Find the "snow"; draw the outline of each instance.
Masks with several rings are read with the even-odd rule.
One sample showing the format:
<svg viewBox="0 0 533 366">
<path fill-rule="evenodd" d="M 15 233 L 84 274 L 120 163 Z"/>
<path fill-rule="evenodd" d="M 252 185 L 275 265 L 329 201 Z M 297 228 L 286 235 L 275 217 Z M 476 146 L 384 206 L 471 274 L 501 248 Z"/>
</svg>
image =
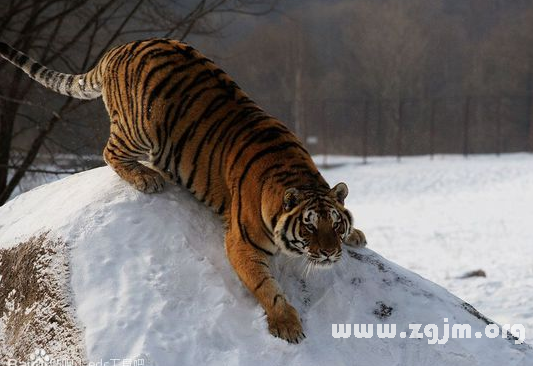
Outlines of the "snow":
<svg viewBox="0 0 533 366">
<path fill-rule="evenodd" d="M 76 316 L 84 328 L 88 361 L 143 358 L 146 365 L 327 365 L 371 364 L 376 365 L 531 365 L 533 352 L 527 344 L 517 345 L 507 338 L 449 339 L 446 344 L 430 345 L 427 339 L 394 338 L 390 339 L 336 339 L 332 337 L 332 323 L 365 324 L 396 323 L 398 333 L 409 330 L 408 323 L 437 324 L 441 339 L 445 317 L 450 325 L 468 323 L 474 332 L 483 330 L 486 322 L 459 299 L 435 284 L 381 257 L 378 253 L 446 287 L 500 323 L 521 323 L 533 330 L 531 244 L 533 189 L 533 156 L 519 154 L 502 157 L 477 157 L 466 160 L 452 157 L 439 158 L 432 162 L 427 158 L 408 158 L 398 164 L 390 159 L 372 159 L 371 164 L 362 165 L 352 158 L 327 159 L 340 166 L 321 170 L 331 184 L 345 180 L 351 189 L 346 204 L 354 212 L 357 224 L 367 235 L 370 249 L 345 250 L 342 261 L 330 271 L 314 272 L 304 278 L 302 263 L 281 256 L 275 259 L 274 272 L 286 294 L 302 316 L 307 338 L 301 345 L 291 345 L 268 334 L 263 311 L 239 281 L 224 255 L 222 226 L 218 219 L 182 188 L 168 185 L 163 193 L 148 195 L 135 191 L 107 167 L 84 172 L 38 188 L 16 197 L 0 209 L 0 248 L 7 248 L 37 233 L 50 230 L 50 234 L 67 241 L 70 258 L 70 281 Z M 488 277 L 463 280 L 456 279 L 465 272 L 479 268 L 486 270 Z"/>
<path fill-rule="evenodd" d="M 404 158 L 399 164 L 394 158 L 371 158 L 368 165 L 360 165 L 360 159 L 343 157 L 329 158 L 329 163 L 340 165 L 333 169 L 321 169 L 330 183 L 345 179 L 351 189 L 346 204 L 355 214 L 357 223 L 366 234 L 371 248 L 391 260 L 441 285 L 473 305 L 483 313 L 499 323 L 521 323 L 532 334 L 533 326 L 533 154 L 507 154 L 499 157 L 487 155 L 473 156 L 466 159 L 461 156 L 437 156 L 432 162 L 429 157 Z M 488 278 L 459 279 L 464 273 L 483 268 Z"/>
<path fill-rule="evenodd" d="M 72 300 L 68 272 L 69 272 L 68 249 L 63 242 L 47 240 L 45 233 L 6 251 L 0 251 L 1 271 L 4 275 L 0 280 L 0 300 L 4 300 L 5 309 L 0 309 L 0 365 L 12 364 L 6 359 L 12 359 L 21 354 L 32 357 L 37 355 L 31 353 L 45 344 L 47 352 L 67 358 L 78 364 L 84 359 L 83 334 L 80 327 L 76 322 L 76 317 L 71 307 Z"/>
</svg>

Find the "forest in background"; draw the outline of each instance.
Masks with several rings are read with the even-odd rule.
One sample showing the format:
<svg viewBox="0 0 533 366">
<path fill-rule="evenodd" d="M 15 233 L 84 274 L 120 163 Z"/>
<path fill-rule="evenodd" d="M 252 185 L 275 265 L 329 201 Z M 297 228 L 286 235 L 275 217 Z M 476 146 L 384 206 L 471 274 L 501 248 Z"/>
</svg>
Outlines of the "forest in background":
<svg viewBox="0 0 533 366">
<path fill-rule="evenodd" d="M 184 39 L 213 59 L 232 76 L 243 89 L 268 112 L 286 122 L 306 144 L 312 153 L 363 155 L 401 155 L 451 153 L 473 154 L 533 151 L 533 0 L 198 0 L 95 0 L 9 0 L 0 12 L 0 39 L 11 43 L 52 68 L 63 72 L 80 73 L 91 67 L 106 48 L 123 42 L 157 36 Z M 99 156 L 108 137 L 109 122 L 101 100 L 80 103 L 55 94 L 30 81 L 5 62 L 0 62 L 0 185 L 25 167 L 25 171 L 38 172 L 44 170 L 36 164 L 51 160 L 53 170 L 72 172 L 103 163 Z M 58 156 L 77 156 L 63 165 Z"/>
<path fill-rule="evenodd" d="M 533 151 L 533 2 L 529 0 L 349 0 L 323 1 L 292 1 L 284 13 L 271 15 L 254 26 L 240 40 L 215 48 L 220 62 L 255 99 L 269 111 L 288 122 L 301 137 L 317 136 L 309 147 L 314 153 L 362 155 L 409 155 L 439 153 L 496 153 L 522 151 Z"/>
</svg>

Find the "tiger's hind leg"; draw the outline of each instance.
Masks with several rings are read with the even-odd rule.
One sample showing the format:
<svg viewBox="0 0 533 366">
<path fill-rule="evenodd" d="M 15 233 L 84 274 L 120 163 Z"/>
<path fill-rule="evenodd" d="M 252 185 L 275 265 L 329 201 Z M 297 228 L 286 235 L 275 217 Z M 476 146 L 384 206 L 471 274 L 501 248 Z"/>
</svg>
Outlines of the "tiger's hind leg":
<svg viewBox="0 0 533 366">
<path fill-rule="evenodd" d="M 128 147 L 123 146 L 118 142 L 110 138 L 104 150 L 104 159 L 109 166 L 123 179 L 129 183 L 138 190 L 145 193 L 153 193 L 162 191 L 165 183 L 164 179 L 160 173 L 141 164 L 137 159 L 143 155 L 131 151 Z"/>
</svg>

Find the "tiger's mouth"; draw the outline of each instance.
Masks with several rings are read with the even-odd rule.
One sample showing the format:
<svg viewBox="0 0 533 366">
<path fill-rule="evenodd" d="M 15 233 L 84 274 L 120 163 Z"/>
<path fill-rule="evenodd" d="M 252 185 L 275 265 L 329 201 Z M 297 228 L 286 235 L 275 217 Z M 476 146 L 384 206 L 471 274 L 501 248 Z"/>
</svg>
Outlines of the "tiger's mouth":
<svg viewBox="0 0 533 366">
<path fill-rule="evenodd" d="M 341 257 L 341 253 L 340 251 L 330 256 L 326 256 L 322 254 L 313 254 L 309 252 L 307 254 L 307 260 L 313 264 L 315 266 L 319 268 L 323 268 L 324 269 L 332 267 L 335 263 L 339 261 Z"/>
</svg>

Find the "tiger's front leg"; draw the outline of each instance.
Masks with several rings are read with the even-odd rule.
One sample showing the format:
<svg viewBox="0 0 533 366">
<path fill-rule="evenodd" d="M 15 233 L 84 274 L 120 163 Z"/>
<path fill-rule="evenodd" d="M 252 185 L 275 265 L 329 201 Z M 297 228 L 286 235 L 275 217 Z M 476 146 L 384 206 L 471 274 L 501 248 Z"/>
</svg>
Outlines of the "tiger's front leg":
<svg viewBox="0 0 533 366">
<path fill-rule="evenodd" d="M 283 339 L 291 343 L 298 343 L 305 338 L 299 314 L 296 310 L 287 300 L 281 291 L 278 283 L 270 272 L 268 255 L 253 247 L 250 243 L 246 243 L 238 234 L 227 232 L 225 241 L 226 253 L 230 262 L 241 280 L 256 298 L 266 312 L 269 331 L 273 335 Z"/>
<path fill-rule="evenodd" d="M 352 227 L 349 234 L 344 242 L 346 245 L 351 246 L 356 248 L 360 247 L 364 247 L 367 245 L 367 241 L 364 233 L 360 230 L 356 229 Z"/>
</svg>

